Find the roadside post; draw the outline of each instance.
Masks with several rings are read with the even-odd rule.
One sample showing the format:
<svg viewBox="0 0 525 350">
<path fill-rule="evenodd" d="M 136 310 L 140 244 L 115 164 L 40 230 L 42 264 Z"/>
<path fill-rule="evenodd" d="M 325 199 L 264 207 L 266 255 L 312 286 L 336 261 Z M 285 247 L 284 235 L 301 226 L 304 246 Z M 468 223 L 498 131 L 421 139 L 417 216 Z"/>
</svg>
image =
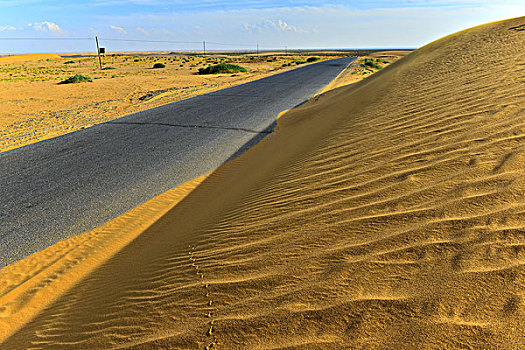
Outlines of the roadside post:
<svg viewBox="0 0 525 350">
<path fill-rule="evenodd" d="M 97 36 L 95 37 L 96 41 L 97 51 L 99 62 L 100 69 L 102 70 L 102 66 L 100 52 L 100 50 L 98 38 Z"/>
</svg>

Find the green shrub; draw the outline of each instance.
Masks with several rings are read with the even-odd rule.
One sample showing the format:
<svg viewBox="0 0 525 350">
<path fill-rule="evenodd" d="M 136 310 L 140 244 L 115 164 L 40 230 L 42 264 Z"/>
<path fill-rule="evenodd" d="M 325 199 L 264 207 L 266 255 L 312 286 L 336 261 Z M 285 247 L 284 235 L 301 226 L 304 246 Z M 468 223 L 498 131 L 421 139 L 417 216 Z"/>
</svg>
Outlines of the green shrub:
<svg viewBox="0 0 525 350">
<path fill-rule="evenodd" d="M 245 68 L 237 65 L 226 63 L 221 63 L 204 68 L 200 68 L 198 73 L 202 75 L 207 74 L 212 74 L 231 73 L 245 72 L 249 71 Z"/>
<path fill-rule="evenodd" d="M 78 74 L 73 76 L 72 76 L 60 82 L 59 84 L 82 83 L 83 82 L 92 82 L 92 79 L 89 77 Z"/>
<path fill-rule="evenodd" d="M 139 62 L 141 60 L 139 59 L 134 59 L 134 62 Z"/>
<path fill-rule="evenodd" d="M 72 60 L 70 60 L 63 63 L 66 64 L 73 64 L 76 62 Z"/>
<path fill-rule="evenodd" d="M 306 62 L 310 63 L 313 62 L 317 61 L 320 59 L 317 57 L 311 57 L 307 58 Z"/>
<path fill-rule="evenodd" d="M 109 70 L 116 69 L 116 68 L 108 66 L 109 67 L 105 67 L 101 70 Z"/>
<path fill-rule="evenodd" d="M 373 59 L 365 58 L 364 63 L 365 66 L 368 67 L 378 69 L 382 69 L 382 68 L 378 63 L 374 62 L 374 60 Z"/>
<path fill-rule="evenodd" d="M 155 63 L 153 66 L 153 68 L 157 69 L 158 68 L 165 68 L 166 66 L 165 64 L 161 63 Z"/>
</svg>

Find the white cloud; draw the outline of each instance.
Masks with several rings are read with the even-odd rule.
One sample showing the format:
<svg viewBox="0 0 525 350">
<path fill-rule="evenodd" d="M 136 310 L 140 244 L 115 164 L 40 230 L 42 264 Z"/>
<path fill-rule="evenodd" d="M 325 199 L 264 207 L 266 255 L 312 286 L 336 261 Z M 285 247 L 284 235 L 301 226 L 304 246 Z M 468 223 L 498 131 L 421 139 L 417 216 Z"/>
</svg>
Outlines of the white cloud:
<svg viewBox="0 0 525 350">
<path fill-rule="evenodd" d="M 149 32 L 143 28 L 139 27 L 137 27 L 136 30 L 141 33 L 147 35 L 149 34 Z M 125 35 L 125 30 L 124 33 Z M 121 27 L 120 29 L 122 29 Z"/>
<path fill-rule="evenodd" d="M 280 19 L 275 20 L 267 19 L 262 22 L 256 23 L 244 23 L 241 25 L 241 29 L 246 32 L 253 31 L 263 32 L 264 31 L 271 30 L 281 32 L 305 33 L 306 31 L 302 28 L 298 26 L 288 24 L 288 23 Z"/>
<path fill-rule="evenodd" d="M 13 26 L 7 25 L 3 25 L 5 26 L 0 26 L 0 32 L 3 31 L 13 31 L 17 29 Z"/>
<path fill-rule="evenodd" d="M 127 34 L 127 32 L 124 28 L 115 26 L 114 25 L 110 25 L 109 27 L 114 30 L 122 34 Z"/>
<path fill-rule="evenodd" d="M 56 23 L 45 21 L 41 22 L 38 22 L 30 23 L 27 25 L 35 30 L 42 32 L 47 32 L 55 34 L 61 34 L 64 32 L 63 31 Z"/>
<path fill-rule="evenodd" d="M 291 32 L 300 33 L 304 32 L 304 30 L 298 26 L 290 25 L 287 23 L 279 19 L 280 20 L 266 20 L 267 25 L 274 28 L 284 32 L 288 31 Z"/>
<path fill-rule="evenodd" d="M 258 28 L 256 24 L 249 23 L 245 23 L 241 25 L 242 32 L 243 31 L 247 32 L 255 30 Z"/>
</svg>

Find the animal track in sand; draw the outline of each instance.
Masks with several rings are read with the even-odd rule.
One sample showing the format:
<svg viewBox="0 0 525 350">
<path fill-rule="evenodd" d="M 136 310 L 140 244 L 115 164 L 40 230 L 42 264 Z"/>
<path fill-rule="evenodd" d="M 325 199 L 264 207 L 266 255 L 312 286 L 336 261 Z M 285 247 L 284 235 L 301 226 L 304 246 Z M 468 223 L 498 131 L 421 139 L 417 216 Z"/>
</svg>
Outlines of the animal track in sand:
<svg viewBox="0 0 525 350">
<path fill-rule="evenodd" d="M 190 249 L 189 254 L 191 262 L 191 266 L 195 268 L 196 273 L 199 277 L 205 291 L 205 296 L 207 300 L 206 306 L 212 310 L 207 311 L 206 317 L 211 319 L 208 323 L 209 327 L 206 332 L 206 336 L 212 340 L 207 346 L 205 346 L 205 350 L 215 349 L 218 343 L 215 337 L 215 330 L 214 325 L 215 321 L 213 317 L 213 310 L 212 308 L 213 304 L 213 300 L 211 296 L 209 283 L 206 283 L 204 274 L 197 263 L 197 259 L 195 255 L 195 246 L 189 246 Z"/>
</svg>

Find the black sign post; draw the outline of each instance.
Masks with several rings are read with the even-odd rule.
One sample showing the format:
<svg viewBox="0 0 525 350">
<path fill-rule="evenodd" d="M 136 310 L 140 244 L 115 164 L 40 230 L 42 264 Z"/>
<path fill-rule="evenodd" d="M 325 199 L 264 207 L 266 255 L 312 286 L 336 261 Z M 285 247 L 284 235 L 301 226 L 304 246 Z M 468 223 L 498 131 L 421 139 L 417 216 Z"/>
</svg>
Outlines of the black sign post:
<svg viewBox="0 0 525 350">
<path fill-rule="evenodd" d="M 101 48 L 99 46 L 98 38 L 96 35 L 95 39 L 96 37 L 97 52 L 99 60 L 100 69 L 102 70 L 102 66 L 100 54 L 101 52 Z"/>
</svg>

